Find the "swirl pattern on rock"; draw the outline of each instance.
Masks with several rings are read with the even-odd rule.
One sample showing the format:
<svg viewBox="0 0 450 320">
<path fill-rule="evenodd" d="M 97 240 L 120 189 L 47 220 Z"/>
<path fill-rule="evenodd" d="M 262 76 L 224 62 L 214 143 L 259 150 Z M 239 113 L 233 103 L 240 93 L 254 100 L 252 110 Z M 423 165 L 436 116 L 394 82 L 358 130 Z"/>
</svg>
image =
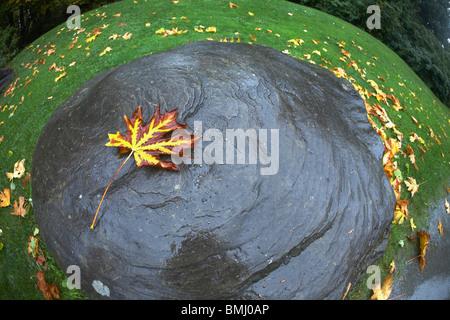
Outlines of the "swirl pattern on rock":
<svg viewBox="0 0 450 320">
<path fill-rule="evenodd" d="M 85 83 L 54 112 L 45 126 L 35 148 L 32 167 L 34 211 L 41 233 L 49 250 L 64 271 L 70 264 L 81 267 L 81 290 L 91 298 L 132 299 L 216 299 L 220 298 L 267 299 L 340 299 L 355 276 L 384 251 L 396 198 L 382 167 L 383 145 L 368 121 L 363 101 L 348 81 L 337 78 L 328 70 L 292 58 L 266 46 L 228 43 L 197 42 L 147 56 L 103 72 Z M 108 191 L 95 230 L 89 228 L 103 191 L 123 160 L 118 158 L 118 150 L 104 146 L 110 133 L 124 131 L 123 114 L 130 116 L 138 105 L 142 106 L 145 119 L 149 119 L 160 103 L 161 111 L 178 108 L 178 120 L 193 129 L 195 121 L 201 121 L 203 133 L 211 127 L 225 134 L 226 129 L 268 129 L 278 129 L 279 166 L 276 174 L 262 175 L 260 170 L 267 164 L 186 164 L 178 173 L 150 167 L 137 168 L 130 160 L 122 169 Z M 99 294 L 92 283 L 102 283 L 109 295 Z M 203 139 L 202 151 L 211 143 Z"/>
</svg>

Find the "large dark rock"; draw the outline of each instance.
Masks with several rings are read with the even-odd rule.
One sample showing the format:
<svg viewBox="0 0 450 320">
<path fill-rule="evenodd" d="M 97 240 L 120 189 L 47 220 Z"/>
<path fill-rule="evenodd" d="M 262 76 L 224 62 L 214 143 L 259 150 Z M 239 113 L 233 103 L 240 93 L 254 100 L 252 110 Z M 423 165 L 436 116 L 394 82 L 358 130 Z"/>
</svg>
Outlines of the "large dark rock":
<svg viewBox="0 0 450 320">
<path fill-rule="evenodd" d="M 368 121 L 363 101 L 348 81 L 337 78 L 328 70 L 299 61 L 266 46 L 210 42 L 197 42 L 145 57 L 106 71 L 85 83 L 55 111 L 44 128 L 35 148 L 32 166 L 34 211 L 45 243 L 64 272 L 69 265 L 80 266 L 82 292 L 93 298 L 207 298 L 242 298 L 299 299 L 340 299 L 355 276 L 384 251 L 395 202 L 394 194 L 382 168 L 383 145 Z M 201 121 L 203 134 L 213 127 L 225 137 L 226 129 L 254 129 L 260 142 L 265 142 L 261 129 L 267 129 L 267 150 L 273 161 L 269 163 L 258 157 L 256 164 L 217 163 L 185 164 L 178 173 L 151 167 L 138 168 L 131 160 L 124 166 L 106 194 L 95 229 L 89 228 L 103 191 L 124 159 L 118 159 L 118 148 L 105 147 L 109 133 L 126 132 L 123 115 L 131 116 L 138 104 L 143 107 L 144 119 L 148 120 L 160 103 L 161 110 L 179 108 L 179 123 L 187 123 L 193 130 L 195 121 Z M 224 162 L 230 141 L 220 140 L 218 135 L 216 142 L 223 143 Z M 279 146 L 279 167 L 275 164 L 276 146 Z M 200 151 L 212 144 L 204 138 Z"/>
</svg>

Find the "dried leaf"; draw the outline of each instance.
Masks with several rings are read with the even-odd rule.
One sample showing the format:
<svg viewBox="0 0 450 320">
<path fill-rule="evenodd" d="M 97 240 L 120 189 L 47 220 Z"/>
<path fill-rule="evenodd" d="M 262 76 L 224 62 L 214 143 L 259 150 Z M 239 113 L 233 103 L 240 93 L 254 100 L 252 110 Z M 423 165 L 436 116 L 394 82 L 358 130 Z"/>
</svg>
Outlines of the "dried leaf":
<svg viewBox="0 0 450 320">
<path fill-rule="evenodd" d="M 133 33 L 130 33 L 126 32 L 122 37 L 123 39 L 128 40 L 131 38 L 132 34 Z"/>
<path fill-rule="evenodd" d="M 419 230 L 418 232 L 419 236 L 420 252 L 420 262 L 419 262 L 421 273 L 423 272 L 423 268 L 425 267 L 427 263 L 425 257 L 428 246 L 429 245 L 430 237 L 429 233 L 426 232 L 422 230 Z"/>
<path fill-rule="evenodd" d="M 17 200 L 14 201 L 13 207 L 14 211 L 10 213 L 13 215 L 15 215 L 23 217 L 26 215 L 26 210 L 24 205 L 25 201 L 24 197 L 23 196 L 19 196 L 19 204 L 17 204 Z"/>
<path fill-rule="evenodd" d="M 408 191 L 411 191 L 411 197 L 413 197 L 416 192 L 417 194 L 419 185 L 417 184 L 416 180 L 411 177 L 408 177 L 409 183 L 408 181 L 404 181 L 404 182 L 408 189 Z"/>
<path fill-rule="evenodd" d="M 450 205 L 447 199 L 446 198 L 444 204 L 447 214 L 450 214 Z"/>
<path fill-rule="evenodd" d="M 441 220 L 440 220 L 438 224 L 438 228 L 441 235 L 443 236 L 443 228 Z"/>
<path fill-rule="evenodd" d="M 371 300 L 387 300 L 389 297 L 391 293 L 393 287 L 393 283 L 394 281 L 390 273 L 386 276 L 386 277 L 383 283 L 382 288 L 376 287 L 373 288 L 373 290 L 374 294 L 372 295 Z"/>
<path fill-rule="evenodd" d="M 24 165 L 25 159 L 21 159 L 23 160 L 17 161 L 14 165 L 14 169 L 13 173 L 6 172 L 6 176 L 8 177 L 10 181 L 14 178 L 20 178 L 24 175 L 25 171 L 25 167 Z"/>
<path fill-rule="evenodd" d="M 101 56 L 102 56 L 113 49 L 109 48 L 111 47 L 107 47 L 98 55 Z"/>
<path fill-rule="evenodd" d="M 36 273 L 36 276 L 39 282 L 36 284 L 39 289 L 43 294 L 45 299 L 47 300 L 58 299 L 60 298 L 60 295 L 59 290 L 55 284 L 49 285 L 45 280 L 45 278 L 44 273 L 38 270 Z"/>
<path fill-rule="evenodd" d="M 150 120 L 145 125 L 143 119 L 141 106 L 138 106 L 130 120 L 125 114 L 124 119 L 127 129 L 127 135 L 122 135 L 119 131 L 115 134 L 109 134 L 110 141 L 105 146 L 119 147 L 120 155 L 132 151 L 116 173 L 116 175 L 131 156 L 133 154 L 137 166 L 141 167 L 145 165 L 153 166 L 175 171 L 180 171 L 172 161 L 163 161 L 159 155 L 171 155 L 184 156 L 184 149 L 193 149 L 195 140 L 199 138 L 191 135 L 187 136 L 175 131 L 179 129 L 184 129 L 188 126 L 177 123 L 177 109 L 161 114 L 159 106 Z M 96 217 L 104 197 L 109 187 L 115 176 L 114 176 L 107 187 L 104 193 L 94 218 L 91 229 L 93 229 Z M 167 138 L 168 133 L 173 135 Z"/>
<path fill-rule="evenodd" d="M 0 191 L 0 207 L 5 207 L 10 206 L 10 190 L 5 188 L 3 192 Z"/>
<path fill-rule="evenodd" d="M 66 76 L 66 74 L 68 73 L 64 72 L 62 73 L 57 77 L 53 80 L 56 82 L 59 81 L 62 77 Z"/>
</svg>

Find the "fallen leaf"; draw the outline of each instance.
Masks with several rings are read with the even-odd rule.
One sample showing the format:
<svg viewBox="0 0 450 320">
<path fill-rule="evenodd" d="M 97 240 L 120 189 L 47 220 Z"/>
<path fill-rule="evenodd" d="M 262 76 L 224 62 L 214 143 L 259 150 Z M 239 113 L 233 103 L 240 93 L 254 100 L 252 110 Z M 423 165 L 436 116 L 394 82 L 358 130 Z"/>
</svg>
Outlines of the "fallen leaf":
<svg viewBox="0 0 450 320">
<path fill-rule="evenodd" d="M 60 295 L 59 290 L 54 282 L 51 286 L 48 284 L 45 279 L 44 273 L 38 270 L 36 273 L 37 280 L 39 281 L 36 285 L 43 294 L 43 295 L 46 300 L 59 299 Z"/>
<path fill-rule="evenodd" d="M 126 32 L 122 37 L 123 39 L 128 40 L 131 38 L 132 34 L 133 33 L 130 33 Z"/>
<path fill-rule="evenodd" d="M 411 230 L 413 231 L 417 228 L 415 224 L 414 223 L 413 218 L 411 218 L 410 221 Z"/>
<path fill-rule="evenodd" d="M 247 13 L 251 16 L 254 16 L 254 13 L 250 12 Z"/>
<path fill-rule="evenodd" d="M 101 56 L 102 56 L 113 49 L 109 48 L 111 47 L 107 47 L 98 55 Z"/>
<path fill-rule="evenodd" d="M 231 8 L 236 7 L 236 8 L 239 6 L 233 3 L 229 2 L 229 7 Z"/>
<path fill-rule="evenodd" d="M 215 33 L 216 31 L 216 27 L 212 26 L 209 27 L 205 29 L 207 30 L 204 31 L 211 33 Z"/>
<path fill-rule="evenodd" d="M 24 165 L 25 159 L 21 159 L 23 160 L 17 161 L 14 165 L 14 169 L 13 173 L 6 172 L 6 176 L 8 177 L 10 181 L 14 178 L 20 178 L 24 175 L 25 171 L 25 167 Z"/>
<path fill-rule="evenodd" d="M 60 74 L 60 75 L 53 80 L 56 82 L 57 82 L 62 78 L 66 76 L 67 72 L 64 72 Z"/>
<path fill-rule="evenodd" d="M 393 279 L 390 273 L 386 276 L 381 289 L 378 284 L 378 287 L 374 287 L 373 290 L 374 294 L 372 295 L 371 300 L 387 300 L 389 297 L 391 293 L 393 286 Z"/>
<path fill-rule="evenodd" d="M 25 177 L 22 181 L 22 187 L 25 189 L 29 183 L 29 182 L 31 178 L 31 174 L 29 173 L 28 172 L 25 176 Z"/>
<path fill-rule="evenodd" d="M 29 236 L 30 242 L 28 242 L 28 246 L 27 250 L 30 255 L 31 253 L 33 257 L 36 257 L 39 250 L 39 240 L 36 238 L 32 236 Z"/>
<path fill-rule="evenodd" d="M 5 207 L 10 206 L 10 190 L 5 188 L 3 192 L 0 191 L 0 207 Z"/>
<path fill-rule="evenodd" d="M 133 154 L 137 166 L 139 168 L 145 165 L 153 166 L 175 171 L 180 171 L 172 161 L 163 161 L 159 155 L 169 155 L 184 156 L 184 149 L 193 149 L 195 140 L 199 138 L 189 135 L 189 138 L 175 130 L 184 129 L 188 126 L 177 123 L 177 108 L 169 112 L 160 113 L 160 105 L 156 110 L 151 119 L 145 125 L 143 119 L 141 105 L 134 112 L 131 119 L 124 115 L 124 119 L 127 129 L 127 135 L 122 135 L 119 131 L 115 134 L 108 134 L 110 141 L 104 146 L 118 147 L 120 155 L 131 151 L 129 155 L 117 172 L 116 175 L 131 156 Z M 97 215 L 104 197 L 115 176 L 108 185 L 104 193 L 96 212 L 91 228 L 93 229 Z M 172 137 L 167 137 L 168 133 L 172 133 Z"/>
<path fill-rule="evenodd" d="M 389 266 L 390 268 L 389 273 L 391 274 L 395 272 L 396 268 L 394 260 L 393 259 Z"/>
<path fill-rule="evenodd" d="M 98 32 L 92 35 L 92 36 L 87 39 L 86 40 L 87 43 L 94 41 L 101 32 Z"/>
<path fill-rule="evenodd" d="M 404 219 L 408 219 L 409 214 L 408 207 L 407 208 L 409 200 L 402 199 L 404 200 L 401 200 L 397 201 L 395 208 L 394 216 L 394 220 L 397 224 L 401 225 L 403 223 Z"/>
<path fill-rule="evenodd" d="M 120 17 L 121 15 L 121 13 L 120 13 L 113 15 L 113 17 Z"/>
<path fill-rule="evenodd" d="M 438 228 L 441 235 L 443 236 L 443 228 L 441 220 L 440 220 L 438 224 Z"/>
<path fill-rule="evenodd" d="M 419 262 L 421 273 L 423 272 L 423 268 L 425 267 L 427 263 L 425 257 L 428 246 L 429 245 L 430 237 L 429 233 L 426 232 L 422 230 L 419 230 L 418 232 L 419 236 L 420 252 L 420 262 Z"/>
<path fill-rule="evenodd" d="M 411 197 L 413 197 L 415 193 L 419 192 L 418 191 L 418 188 L 419 186 L 414 178 L 410 177 L 408 177 L 409 183 L 408 181 L 404 181 L 404 182 L 408 189 L 408 191 L 411 191 Z"/>
<path fill-rule="evenodd" d="M 14 211 L 10 213 L 13 215 L 15 215 L 23 217 L 26 215 L 26 210 L 24 206 L 24 204 L 25 200 L 23 196 L 19 196 L 19 204 L 17 204 L 17 200 L 14 201 L 13 207 Z"/>
<path fill-rule="evenodd" d="M 444 204 L 447 214 L 450 214 L 450 205 L 447 199 L 445 199 Z"/>
<path fill-rule="evenodd" d="M 302 45 L 302 43 L 305 41 L 301 39 L 291 39 L 289 40 L 288 41 L 288 42 L 292 42 L 294 44 L 294 48 L 295 47 Z"/>
</svg>

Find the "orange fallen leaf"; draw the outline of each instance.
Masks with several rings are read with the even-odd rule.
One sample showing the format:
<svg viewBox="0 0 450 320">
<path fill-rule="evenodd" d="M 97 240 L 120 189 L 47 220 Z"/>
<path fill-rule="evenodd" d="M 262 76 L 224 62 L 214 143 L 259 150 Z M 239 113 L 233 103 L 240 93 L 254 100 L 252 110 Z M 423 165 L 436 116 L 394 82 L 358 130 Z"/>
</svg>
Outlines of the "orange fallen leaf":
<svg viewBox="0 0 450 320">
<path fill-rule="evenodd" d="M 425 257 L 428 246 L 429 245 L 430 237 L 429 233 L 426 232 L 422 230 L 419 230 L 418 232 L 419 236 L 420 252 L 420 262 L 419 262 L 421 273 L 423 272 L 423 269 L 427 264 Z"/>
<path fill-rule="evenodd" d="M 229 7 L 231 8 L 236 7 L 236 8 L 239 6 L 233 3 L 229 2 Z"/>
<path fill-rule="evenodd" d="M 378 285 L 378 287 L 374 287 L 373 290 L 374 294 L 372 295 L 371 300 L 387 300 L 389 297 L 391 293 L 393 287 L 393 283 L 394 281 L 391 274 L 389 273 L 386 277 L 383 283 L 382 288 Z"/>
<path fill-rule="evenodd" d="M 443 235 L 443 228 L 441 220 L 440 220 L 438 224 L 438 228 L 441 235 Z"/>
<path fill-rule="evenodd" d="M 5 188 L 3 192 L 0 191 L 0 207 L 5 207 L 10 206 L 10 190 Z"/>
<path fill-rule="evenodd" d="M 39 281 L 36 285 L 43 294 L 45 299 L 47 300 L 58 299 L 60 298 L 60 293 L 55 283 L 54 283 L 50 285 L 46 282 L 45 278 L 44 273 L 38 270 L 36 273 L 37 280 Z"/>
<path fill-rule="evenodd" d="M 23 217 L 26 215 L 26 210 L 24 206 L 24 204 L 25 200 L 23 196 L 19 196 L 19 204 L 17 204 L 17 200 L 14 201 L 13 207 L 14 211 L 10 213 L 13 215 L 15 215 Z"/>
</svg>

